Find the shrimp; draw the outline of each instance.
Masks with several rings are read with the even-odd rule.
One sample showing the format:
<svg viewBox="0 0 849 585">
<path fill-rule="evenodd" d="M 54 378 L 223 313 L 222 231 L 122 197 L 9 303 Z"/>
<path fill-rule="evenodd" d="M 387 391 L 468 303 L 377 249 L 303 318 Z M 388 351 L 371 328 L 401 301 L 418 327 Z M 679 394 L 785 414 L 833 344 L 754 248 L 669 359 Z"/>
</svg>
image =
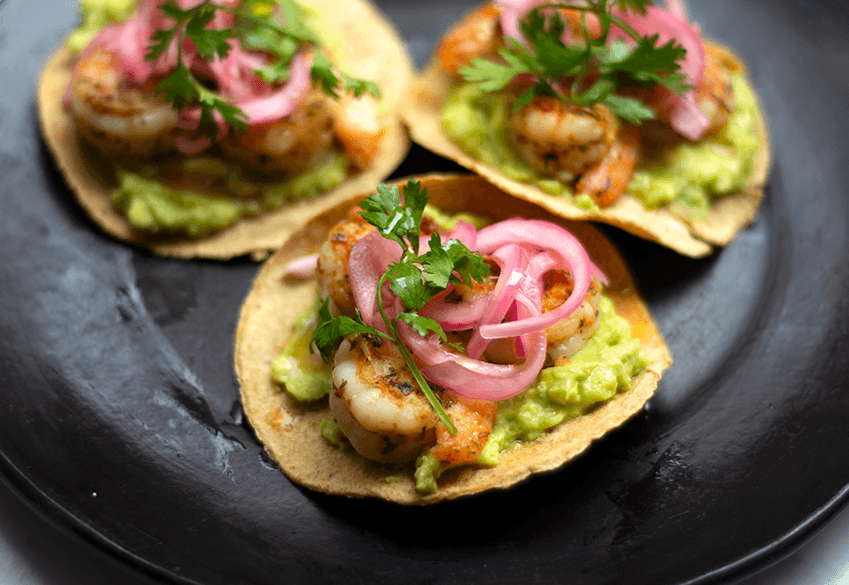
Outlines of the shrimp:
<svg viewBox="0 0 849 585">
<path fill-rule="evenodd" d="M 591 168 L 599 164 L 608 152 L 616 139 L 618 129 L 615 117 L 607 107 L 600 104 L 590 107 L 579 106 L 552 96 L 537 96 L 513 113 L 510 118 L 509 135 L 517 153 L 535 169 L 545 175 L 554 177 L 562 183 L 572 183 Z"/>
<path fill-rule="evenodd" d="M 359 209 L 355 207 L 349 213 L 348 218 L 336 224 L 330 231 L 329 237 L 322 246 L 319 253 L 317 270 L 320 296 L 329 299 L 331 312 L 335 315 L 344 315 L 354 318 L 356 314 L 356 307 L 348 279 L 348 262 L 351 249 L 356 242 L 376 229 L 373 225 L 369 224 L 355 211 Z"/>
<path fill-rule="evenodd" d="M 710 121 L 706 134 L 711 135 L 716 133 L 726 124 L 735 105 L 734 100 L 731 73 L 742 70 L 742 65 L 731 53 L 724 49 L 711 44 L 705 44 L 705 70 L 702 81 L 696 92 L 696 100 L 699 107 L 703 111 Z"/>
<path fill-rule="evenodd" d="M 352 167 L 358 170 L 367 169 L 380 151 L 381 141 L 387 130 L 387 122 L 386 117 L 380 114 L 377 100 L 368 94 L 355 99 L 352 95 L 346 95 L 340 99 L 334 120 L 334 131 L 335 137 L 345 153 Z"/>
<path fill-rule="evenodd" d="M 492 57 L 496 55 L 499 48 L 504 44 L 499 25 L 500 8 L 491 3 L 487 3 L 467 15 L 444 36 L 437 49 L 436 55 L 438 60 L 451 75 L 458 76 L 461 68 L 470 64 L 473 59 Z"/>
<path fill-rule="evenodd" d="M 342 432 L 361 455 L 374 461 L 392 463 L 404 463 L 412 460 L 423 450 L 435 442 L 438 417 L 419 387 L 394 345 L 375 337 L 356 336 L 342 341 L 336 353 L 332 374 L 333 387 L 329 401 L 331 410 Z"/>
<path fill-rule="evenodd" d="M 457 433 L 453 437 L 440 421 L 436 426 L 436 444 L 429 450 L 439 461 L 455 464 L 469 463 L 475 461 L 482 451 L 492 430 L 497 413 L 498 403 L 493 401 L 467 399 L 446 393 L 444 402 L 446 413 L 457 429 Z"/>
<path fill-rule="evenodd" d="M 546 329 L 547 349 L 547 357 L 556 365 L 568 364 L 568 359 L 583 347 L 598 327 L 599 306 L 601 297 L 601 284 L 594 279 L 581 305 L 565 319 Z M 570 275 L 561 271 L 553 271 L 546 274 L 544 281 L 543 310 L 547 312 L 553 310 L 562 304 L 572 292 L 573 284 Z"/>
<path fill-rule="evenodd" d="M 76 126 L 84 138 L 98 148 L 113 156 L 146 156 L 174 150 L 177 133 L 178 112 L 149 86 L 135 87 L 121 80 L 119 60 L 113 52 L 101 47 L 77 63 L 70 90 L 70 111 Z"/>
<path fill-rule="evenodd" d="M 331 314 L 356 317 L 356 307 L 348 279 L 348 263 L 352 247 L 362 238 L 377 229 L 362 218 L 359 207 L 355 207 L 350 210 L 346 219 L 339 222 L 330 230 L 329 237 L 323 244 L 319 252 L 317 271 L 320 297 L 330 299 Z M 422 216 L 421 233 L 425 238 L 440 228 L 430 216 Z"/>
<path fill-rule="evenodd" d="M 602 207 L 612 205 L 626 189 L 630 181 L 639 157 L 641 132 L 640 127 L 633 125 L 626 125 L 620 128 L 619 135 L 605 156 L 598 164 L 582 175 L 576 184 L 576 191 L 580 194 L 588 194 Z"/>
<path fill-rule="evenodd" d="M 270 174 L 292 175 L 319 164 L 330 153 L 333 137 L 334 109 L 329 97 L 317 89 L 313 89 L 289 116 L 266 124 L 250 126 L 243 132 L 232 132 L 220 142 L 221 147 L 229 156 L 257 170 Z"/>
</svg>

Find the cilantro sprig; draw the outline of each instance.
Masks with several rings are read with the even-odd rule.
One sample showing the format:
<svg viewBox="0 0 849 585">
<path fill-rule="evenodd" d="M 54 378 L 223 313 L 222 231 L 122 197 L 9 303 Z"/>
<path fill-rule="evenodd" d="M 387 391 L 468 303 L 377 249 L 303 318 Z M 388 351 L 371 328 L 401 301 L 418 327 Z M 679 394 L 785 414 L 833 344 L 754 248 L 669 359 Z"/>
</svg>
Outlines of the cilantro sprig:
<svg viewBox="0 0 849 585">
<path fill-rule="evenodd" d="M 224 6 L 205 0 L 191 8 L 183 9 L 173 0 L 169 0 L 160 6 L 165 15 L 175 22 L 170 28 L 157 30 L 151 35 L 145 59 L 155 64 L 169 48 L 176 43 L 177 66 L 156 88 L 178 110 L 195 103 L 202 110 L 199 132 L 214 138 L 218 131 L 215 115 L 219 115 L 228 128 L 239 131 L 246 127 L 246 115 L 228 100 L 205 85 L 183 61 L 184 42 L 188 40 L 197 48 L 198 54 L 203 60 L 226 59 L 231 49 L 232 40 L 239 41 L 245 49 L 263 51 L 271 57 L 271 63 L 254 72 L 261 80 L 273 84 L 285 83 L 290 78 L 292 59 L 305 44 L 314 48 L 314 58 L 310 73 L 313 84 L 332 97 L 338 98 L 341 92 L 354 94 L 355 98 L 367 93 L 379 99 L 381 94 L 379 86 L 374 82 L 357 78 L 336 69 L 330 59 L 320 51 L 319 37 L 306 25 L 302 8 L 293 0 L 245 0 L 237 7 Z M 232 28 L 208 28 L 219 10 L 236 16 Z M 276 8 L 283 16 L 281 25 L 274 17 Z"/>
<path fill-rule="evenodd" d="M 478 83 L 485 92 L 497 92 L 505 88 L 516 75 L 527 74 L 534 76 L 536 81 L 518 97 L 513 107 L 517 110 L 539 95 L 550 95 L 582 106 L 605 105 L 616 115 L 632 123 L 655 118 L 655 112 L 638 98 L 616 94 L 618 88 L 635 85 L 646 87 L 658 84 L 678 94 L 689 89 L 677 61 L 684 57 L 686 50 L 672 40 L 658 47 L 659 35 L 641 36 L 610 10 L 614 4 L 643 13 L 652 0 L 557 0 L 532 9 L 520 24 L 528 46 L 523 45 L 515 39 L 507 37 L 505 46 L 499 50 L 500 62 L 481 58 L 474 59 L 459 71 L 466 81 Z M 566 24 L 560 12 L 550 8 L 567 8 L 581 11 L 582 42 L 566 44 L 561 40 Z M 635 42 L 628 43 L 621 39 L 607 43 L 614 24 Z M 593 15 L 598 19 L 600 34 L 595 38 L 589 33 L 586 15 Z M 563 80 L 570 80 L 569 86 L 563 87 Z"/>
<path fill-rule="evenodd" d="M 402 251 L 401 258 L 387 268 L 378 282 L 376 296 L 377 305 L 388 332 L 384 333 L 364 323 L 361 318 L 353 319 L 345 316 L 333 317 L 326 301 L 319 311 L 319 321 L 312 340 L 325 362 L 332 361 L 334 348 L 343 337 L 353 334 L 370 334 L 392 341 L 442 423 L 453 436 L 457 430 L 400 338 L 398 326 L 400 321 L 407 322 L 418 335 L 438 334 L 443 343 L 447 343 L 447 336 L 437 321 L 417 314 L 419 310 L 431 299 L 451 285 L 465 284 L 470 286 L 473 281 L 481 282 L 489 273 L 489 266 L 482 256 L 470 250 L 458 240 L 449 240 L 443 243 L 438 232 L 430 233 L 429 250 L 419 255 L 422 213 L 428 200 L 426 191 L 419 182 L 411 180 L 403 188 L 403 199 L 397 185 L 379 185 L 376 192 L 362 202 L 360 215 L 377 228 L 384 237 L 399 244 Z M 382 290 L 386 282 L 402 302 L 405 309 L 393 318 L 389 317 L 383 305 Z"/>
</svg>

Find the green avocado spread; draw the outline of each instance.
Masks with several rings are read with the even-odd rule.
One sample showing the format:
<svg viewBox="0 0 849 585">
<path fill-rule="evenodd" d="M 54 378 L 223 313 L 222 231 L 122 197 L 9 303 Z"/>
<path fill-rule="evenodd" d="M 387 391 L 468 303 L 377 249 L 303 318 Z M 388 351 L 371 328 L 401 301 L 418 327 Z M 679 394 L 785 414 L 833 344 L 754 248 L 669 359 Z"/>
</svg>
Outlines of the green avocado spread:
<svg viewBox="0 0 849 585">
<path fill-rule="evenodd" d="M 733 74 L 732 79 L 735 107 L 726 125 L 715 135 L 694 143 L 681 141 L 665 149 L 649 162 L 640 161 L 627 191 L 637 197 L 649 209 L 673 205 L 691 215 L 705 215 L 713 199 L 740 191 L 747 183 L 752 171 L 755 158 L 760 147 L 756 130 L 756 107 L 752 91 L 742 74 Z M 548 194 L 572 198 L 573 203 L 584 210 L 598 211 L 589 195 L 580 194 L 574 195 L 569 187 L 553 179 L 542 177 L 514 153 L 508 144 L 506 126 L 509 109 L 509 98 L 504 95 L 485 93 L 476 84 L 456 82 L 452 87 L 442 109 L 442 124 L 447 136 L 469 155 L 499 170 L 510 179 L 535 185 Z"/>
<path fill-rule="evenodd" d="M 631 389 L 631 379 L 648 367 L 649 359 L 640 349 L 638 340 L 632 337 L 628 322 L 616 313 L 612 301 L 603 295 L 600 306 L 600 322 L 595 332 L 583 348 L 573 355 L 568 364 L 545 368 L 529 388 L 515 397 L 499 403 L 497 417 L 489 438 L 476 462 L 481 465 L 492 466 L 498 464 L 500 453 L 540 437 L 546 432 L 561 423 L 578 417 L 600 403 Z M 433 493 L 437 488 L 436 480 L 443 469 L 433 455 L 426 453 L 417 458 L 415 475 L 417 488 L 422 493 Z"/>
<path fill-rule="evenodd" d="M 197 166 L 202 162 L 210 178 L 218 174 L 226 186 L 228 196 L 198 191 L 174 188 L 155 178 L 151 178 L 123 169 L 118 169 L 119 186 L 113 191 L 111 197 L 113 205 L 136 228 L 149 233 L 183 234 L 193 237 L 202 236 L 222 229 L 242 218 L 277 209 L 286 203 L 301 199 L 308 199 L 331 190 L 346 178 L 347 162 L 343 154 L 334 152 L 325 163 L 285 181 L 277 183 L 254 183 L 242 177 L 238 168 L 211 157 L 203 159 L 187 159 L 185 163 Z"/>
<path fill-rule="evenodd" d="M 311 353 L 310 348 L 311 337 L 317 323 L 320 301 L 318 297 L 314 303 L 296 322 L 288 342 L 281 352 L 273 361 L 271 367 L 272 378 L 289 392 L 292 396 L 301 401 L 311 401 L 325 397 L 330 391 L 332 384 L 330 369 L 322 360 L 318 353 Z M 321 431 L 332 444 L 338 444 L 338 425 L 335 432 L 329 426 Z M 329 439 L 332 434 L 337 440 Z"/>
<path fill-rule="evenodd" d="M 562 422 L 576 418 L 600 403 L 631 389 L 631 380 L 648 366 L 650 360 L 640 349 L 638 340 L 632 337 L 628 322 L 616 313 L 612 301 L 603 296 L 601 300 L 599 325 L 585 346 L 574 355 L 566 365 L 544 368 L 533 385 L 520 394 L 499 404 L 497 419 L 484 449 L 475 463 L 486 466 L 498 465 L 500 452 L 534 440 Z M 272 378 L 294 397 L 304 402 L 326 397 L 331 388 L 330 368 L 316 355 L 310 353 L 309 344 L 316 321 L 317 306 L 313 306 L 294 325 L 293 334 L 285 348 L 272 364 Z M 437 488 L 437 480 L 443 469 L 441 463 L 432 455 L 425 453 L 417 458 L 415 474 L 417 490 L 423 493 L 433 493 Z M 322 436 L 330 443 L 341 448 L 349 446 L 341 438 L 338 426 L 327 420 L 321 427 Z"/>
</svg>

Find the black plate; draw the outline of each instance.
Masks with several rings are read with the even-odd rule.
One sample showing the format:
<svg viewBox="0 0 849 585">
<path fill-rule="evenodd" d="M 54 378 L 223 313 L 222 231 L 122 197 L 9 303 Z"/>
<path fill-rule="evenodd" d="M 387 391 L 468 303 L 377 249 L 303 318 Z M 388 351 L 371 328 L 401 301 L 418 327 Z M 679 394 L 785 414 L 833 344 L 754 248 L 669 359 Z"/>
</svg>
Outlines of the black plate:
<svg viewBox="0 0 849 585">
<path fill-rule="evenodd" d="M 96 546 L 148 574 L 171 582 L 200 584 L 350 582 L 386 583 L 541 582 L 659 584 L 716 582 L 735 577 L 782 554 L 829 517 L 844 502 L 849 482 L 849 357 L 849 209 L 848 192 L 849 12 L 836 1 L 714 0 L 690 7 L 708 34 L 732 46 L 746 59 L 770 121 L 775 161 L 766 200 L 756 223 L 710 259 L 694 261 L 612 229 L 606 230 L 626 253 L 677 361 L 644 412 L 572 464 L 510 490 L 420 509 L 320 495 L 294 485 L 267 460 L 242 417 L 231 361 L 236 312 L 258 267 L 246 258 L 225 263 L 165 260 L 106 238 L 76 206 L 39 137 L 33 96 L 39 67 L 75 20 L 74 8 L 57 0 L 3 0 L 0 4 L 0 190 L 3 206 L 0 228 L 0 469 L 8 481 L 47 513 Z M 454 3 L 387 2 L 384 9 L 398 22 L 420 64 L 426 59 L 438 32 L 458 17 L 463 8 Z M 455 167 L 416 148 L 396 175 Z"/>
</svg>

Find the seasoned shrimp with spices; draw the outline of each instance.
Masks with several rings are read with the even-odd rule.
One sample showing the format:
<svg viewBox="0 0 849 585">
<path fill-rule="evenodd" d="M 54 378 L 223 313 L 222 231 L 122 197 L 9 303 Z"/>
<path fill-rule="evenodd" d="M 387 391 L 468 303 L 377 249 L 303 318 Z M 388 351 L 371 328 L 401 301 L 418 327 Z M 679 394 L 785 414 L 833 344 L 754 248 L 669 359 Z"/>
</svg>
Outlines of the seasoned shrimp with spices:
<svg viewBox="0 0 849 585">
<path fill-rule="evenodd" d="M 320 296 L 329 300 L 330 312 L 335 315 L 344 315 L 354 318 L 356 314 L 356 307 L 348 278 L 348 263 L 352 247 L 356 242 L 376 229 L 373 225 L 369 224 L 356 212 L 359 208 L 354 208 L 348 213 L 348 218 L 337 223 L 330 231 L 329 236 L 320 249 L 317 264 L 317 271 Z"/>
<path fill-rule="evenodd" d="M 547 349 L 547 359 L 557 365 L 568 363 L 568 359 L 583 347 L 598 327 L 599 306 L 601 297 L 601 284 L 593 278 L 589 289 L 581 305 L 565 319 L 546 329 Z M 573 283 L 569 275 L 559 271 L 553 271 L 546 274 L 544 281 L 543 311 L 551 311 L 561 305 L 572 291 Z"/>
<path fill-rule="evenodd" d="M 307 93 L 303 101 L 289 116 L 273 122 L 249 127 L 243 132 L 231 132 L 220 143 L 223 150 L 231 157 L 257 170 L 271 174 L 293 175 L 305 170 L 319 165 L 329 154 L 333 138 L 334 116 L 334 106 L 331 98 L 316 88 Z"/>
<path fill-rule="evenodd" d="M 457 429 L 457 433 L 452 436 L 442 422 L 438 422 L 436 426 L 436 444 L 429 450 L 439 461 L 455 465 L 474 462 L 481 453 L 491 433 L 497 413 L 498 405 L 497 401 L 472 400 L 445 393 L 443 396 L 446 413 Z"/>
<path fill-rule="evenodd" d="M 146 156 L 174 150 L 177 133 L 178 112 L 158 94 L 150 84 L 137 87 L 122 79 L 119 60 L 114 52 L 101 47 L 78 62 L 70 86 L 70 111 L 78 130 L 85 139 L 111 156 Z"/>
<path fill-rule="evenodd" d="M 538 96 L 511 114 L 509 125 L 509 136 L 518 154 L 537 171 L 545 175 L 554 177 L 564 183 L 571 183 L 602 160 L 616 139 L 618 127 L 615 117 L 607 107 L 599 104 L 592 107 L 579 106 L 552 96 Z"/>
<path fill-rule="evenodd" d="M 467 15 L 444 36 L 437 49 L 437 58 L 446 70 L 454 76 L 458 75 L 461 68 L 469 64 L 473 59 L 493 57 L 497 54 L 498 49 L 503 45 L 503 41 L 499 24 L 500 9 L 492 3 L 487 3 Z"/>
<path fill-rule="evenodd" d="M 367 169 L 372 163 L 380 150 L 381 141 L 387 130 L 387 118 L 380 113 L 378 100 L 367 94 L 356 98 L 352 95 L 348 94 L 339 98 L 334 118 L 334 136 L 348 159 L 350 166 L 357 170 Z"/>
<path fill-rule="evenodd" d="M 329 399 L 330 408 L 342 432 L 360 454 L 369 459 L 380 462 L 402 463 L 413 460 L 422 450 L 435 442 L 438 417 L 419 387 L 394 345 L 376 337 L 358 335 L 342 341 L 336 352 L 332 372 L 333 387 Z"/>
</svg>

